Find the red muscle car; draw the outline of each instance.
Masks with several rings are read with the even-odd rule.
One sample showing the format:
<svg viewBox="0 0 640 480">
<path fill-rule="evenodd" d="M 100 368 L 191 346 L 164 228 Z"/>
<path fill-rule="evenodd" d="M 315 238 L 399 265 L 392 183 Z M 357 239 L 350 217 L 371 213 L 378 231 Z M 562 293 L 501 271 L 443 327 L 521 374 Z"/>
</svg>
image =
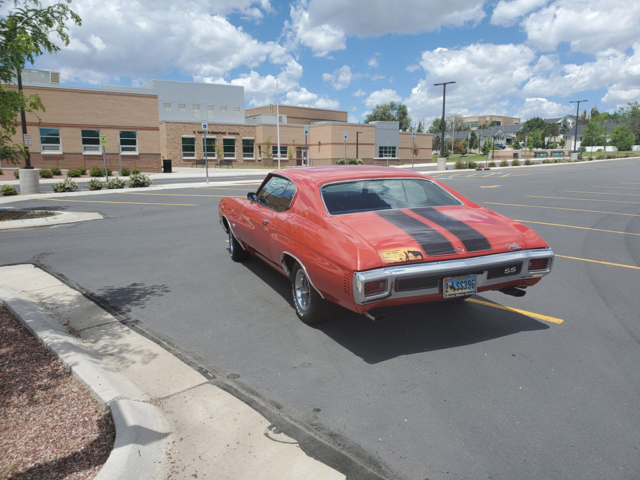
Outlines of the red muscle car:
<svg viewBox="0 0 640 480">
<path fill-rule="evenodd" d="M 382 307 L 443 300 L 463 300 L 478 292 L 496 290 L 515 296 L 525 295 L 524 288 L 537 284 L 551 269 L 554 256 L 546 242 L 531 229 L 474 203 L 433 178 L 414 172 L 385 167 L 342 166 L 292 169 L 270 173 L 255 193 L 248 193 L 247 199 L 223 198 L 219 204 L 220 223 L 229 236 L 229 247 L 233 261 L 242 261 L 254 254 L 290 279 L 294 306 L 300 319 L 308 325 L 330 319 L 336 304 L 375 320 L 383 319 Z"/>
</svg>

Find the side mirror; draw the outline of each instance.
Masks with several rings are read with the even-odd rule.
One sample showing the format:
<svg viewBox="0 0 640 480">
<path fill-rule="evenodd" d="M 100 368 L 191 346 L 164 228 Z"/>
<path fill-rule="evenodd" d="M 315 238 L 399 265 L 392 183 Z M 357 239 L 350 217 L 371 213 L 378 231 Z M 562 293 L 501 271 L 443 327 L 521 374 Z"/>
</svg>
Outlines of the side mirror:
<svg viewBox="0 0 640 480">
<path fill-rule="evenodd" d="M 256 193 L 254 192 L 249 192 L 247 195 L 247 199 L 253 202 L 256 201 Z"/>
</svg>

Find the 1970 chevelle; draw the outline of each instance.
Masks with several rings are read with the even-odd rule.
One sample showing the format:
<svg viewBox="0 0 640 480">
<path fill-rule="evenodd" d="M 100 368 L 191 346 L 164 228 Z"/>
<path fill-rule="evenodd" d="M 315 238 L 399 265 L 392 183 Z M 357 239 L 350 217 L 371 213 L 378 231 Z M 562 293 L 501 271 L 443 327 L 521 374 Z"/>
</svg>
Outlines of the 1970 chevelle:
<svg viewBox="0 0 640 480">
<path fill-rule="evenodd" d="M 554 254 L 542 238 L 529 228 L 476 204 L 434 179 L 421 174 L 388 167 L 339 166 L 292 169 L 270 173 L 255 193 L 248 193 L 247 199 L 225 198 L 219 202 L 219 219 L 229 238 L 229 247 L 233 261 L 242 261 L 254 254 L 290 279 L 294 306 L 300 319 L 308 325 L 330 319 L 336 304 L 375 320 L 385 318 L 380 308 L 411 303 L 447 300 L 463 300 L 478 292 L 496 290 L 510 295 L 521 296 L 551 270 Z"/>
</svg>

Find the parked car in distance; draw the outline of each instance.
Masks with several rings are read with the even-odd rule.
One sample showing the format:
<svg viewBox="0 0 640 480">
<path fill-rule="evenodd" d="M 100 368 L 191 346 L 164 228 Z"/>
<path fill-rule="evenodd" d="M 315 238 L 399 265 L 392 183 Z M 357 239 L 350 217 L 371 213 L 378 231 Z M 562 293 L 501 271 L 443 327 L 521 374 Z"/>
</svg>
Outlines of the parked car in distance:
<svg viewBox="0 0 640 480">
<path fill-rule="evenodd" d="M 253 254 L 289 279 L 296 313 L 303 322 L 311 324 L 331 319 L 336 304 L 376 321 L 385 318 L 383 307 L 422 302 L 463 300 L 479 292 L 495 290 L 514 296 L 521 296 L 551 271 L 554 255 L 543 239 L 529 228 L 472 202 L 447 186 L 428 176 L 398 168 L 353 166 L 288 169 L 270 173 L 255 193 L 249 193 L 246 198 L 223 198 L 219 203 L 219 220 L 229 239 L 229 250 L 234 261 L 245 261 Z"/>
<path fill-rule="evenodd" d="M 501 149 L 506 149 L 506 146 L 504 144 L 500 143 L 495 143 L 495 146 Z"/>
</svg>

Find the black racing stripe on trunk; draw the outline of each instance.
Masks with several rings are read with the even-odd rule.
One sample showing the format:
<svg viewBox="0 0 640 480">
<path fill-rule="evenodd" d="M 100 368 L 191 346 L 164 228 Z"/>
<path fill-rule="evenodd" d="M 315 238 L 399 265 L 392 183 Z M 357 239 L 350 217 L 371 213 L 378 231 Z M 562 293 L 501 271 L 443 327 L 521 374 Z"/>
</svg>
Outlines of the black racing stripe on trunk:
<svg viewBox="0 0 640 480">
<path fill-rule="evenodd" d="M 420 245 L 426 254 L 432 256 L 456 253 L 455 249 L 449 240 L 436 230 L 417 219 L 399 210 L 394 210 L 390 211 L 380 211 L 376 212 L 379 216 L 393 224 L 404 231 L 416 240 Z"/>
<path fill-rule="evenodd" d="M 468 252 L 473 252 L 487 250 L 492 248 L 487 238 L 475 229 L 468 225 L 456 219 L 430 207 L 411 208 L 411 211 L 435 223 L 450 232 L 461 240 Z"/>
</svg>

